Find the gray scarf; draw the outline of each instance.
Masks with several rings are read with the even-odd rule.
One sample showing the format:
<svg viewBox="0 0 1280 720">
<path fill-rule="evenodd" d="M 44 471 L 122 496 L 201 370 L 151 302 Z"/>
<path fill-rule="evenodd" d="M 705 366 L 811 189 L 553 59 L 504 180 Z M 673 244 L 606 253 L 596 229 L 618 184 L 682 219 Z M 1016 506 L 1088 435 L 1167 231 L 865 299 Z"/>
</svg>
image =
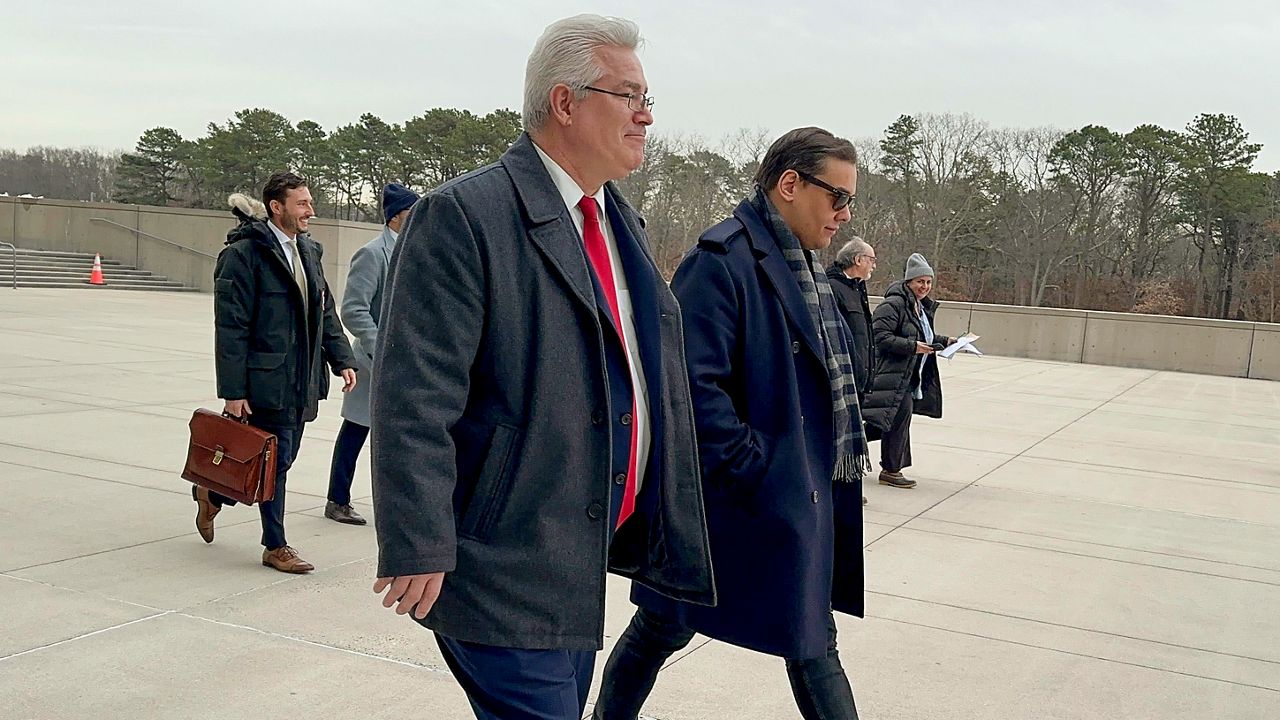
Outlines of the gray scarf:
<svg viewBox="0 0 1280 720">
<path fill-rule="evenodd" d="M 824 348 L 832 399 L 835 458 L 833 480 L 844 482 L 860 481 L 863 475 L 871 470 L 868 445 L 865 439 L 850 351 L 852 341 L 850 332 L 836 310 L 836 303 L 826 275 L 815 256 L 801 247 L 798 240 L 762 189 L 757 188 L 751 205 L 767 220 L 779 247 L 798 284 Z"/>
</svg>

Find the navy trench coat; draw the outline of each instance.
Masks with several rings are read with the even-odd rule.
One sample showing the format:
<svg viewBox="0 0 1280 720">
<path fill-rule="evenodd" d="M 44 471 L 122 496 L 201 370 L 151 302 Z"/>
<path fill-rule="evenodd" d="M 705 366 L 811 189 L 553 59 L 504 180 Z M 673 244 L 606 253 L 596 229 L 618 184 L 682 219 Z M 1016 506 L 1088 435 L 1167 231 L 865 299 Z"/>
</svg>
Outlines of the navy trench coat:
<svg viewBox="0 0 1280 720">
<path fill-rule="evenodd" d="M 834 449 L 831 393 L 821 341 L 798 285 L 763 217 L 746 201 L 727 220 L 706 231 L 675 272 L 672 288 L 681 306 L 718 605 L 709 608 L 674 602 L 636 584 L 632 599 L 643 608 L 676 613 L 688 626 L 706 636 L 765 653 L 792 658 L 819 657 L 827 652 L 830 609 L 858 616 L 863 614 L 862 516 L 860 483 L 833 483 Z"/>
</svg>

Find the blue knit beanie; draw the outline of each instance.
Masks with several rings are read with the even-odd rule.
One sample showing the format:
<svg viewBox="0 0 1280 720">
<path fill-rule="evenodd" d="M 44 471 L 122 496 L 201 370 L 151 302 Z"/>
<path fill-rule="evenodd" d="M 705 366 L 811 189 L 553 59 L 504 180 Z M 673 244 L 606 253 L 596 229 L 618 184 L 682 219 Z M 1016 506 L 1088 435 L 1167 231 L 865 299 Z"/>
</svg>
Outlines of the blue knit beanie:
<svg viewBox="0 0 1280 720">
<path fill-rule="evenodd" d="M 411 207 L 419 199 L 419 195 L 405 186 L 395 183 L 390 183 L 384 189 L 382 195 L 382 203 L 384 215 L 384 223 L 388 222 L 402 211 Z"/>
</svg>

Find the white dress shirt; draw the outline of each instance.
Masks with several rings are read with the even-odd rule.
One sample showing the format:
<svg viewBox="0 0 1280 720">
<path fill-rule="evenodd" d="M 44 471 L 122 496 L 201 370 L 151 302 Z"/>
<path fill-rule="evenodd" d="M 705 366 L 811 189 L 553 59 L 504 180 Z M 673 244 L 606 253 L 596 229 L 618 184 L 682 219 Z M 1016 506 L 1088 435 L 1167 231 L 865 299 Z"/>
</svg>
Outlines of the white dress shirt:
<svg viewBox="0 0 1280 720">
<path fill-rule="evenodd" d="M 278 227 L 272 220 L 268 220 L 267 225 L 273 232 L 281 246 L 285 255 L 288 267 L 293 269 L 293 251 L 290 243 L 296 240 L 296 236 L 291 237 Z"/>
<path fill-rule="evenodd" d="M 606 210 L 604 188 L 602 187 L 594 194 L 600 222 L 611 262 L 620 318 L 629 363 L 635 405 L 633 418 L 637 435 L 636 466 L 636 490 L 637 496 L 643 483 L 647 462 L 652 444 L 650 414 L 646 383 L 639 351 L 633 307 L 622 261 Z M 578 205 L 585 193 L 563 168 L 535 144 L 535 148 L 567 207 L 580 241 L 584 241 L 584 216 Z"/>
</svg>

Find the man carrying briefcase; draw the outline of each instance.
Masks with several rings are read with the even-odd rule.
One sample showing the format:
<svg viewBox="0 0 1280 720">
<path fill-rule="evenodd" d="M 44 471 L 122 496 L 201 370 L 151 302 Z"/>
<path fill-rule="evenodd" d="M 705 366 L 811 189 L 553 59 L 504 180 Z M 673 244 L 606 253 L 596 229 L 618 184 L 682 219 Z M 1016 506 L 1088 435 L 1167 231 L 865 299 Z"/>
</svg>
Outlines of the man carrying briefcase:
<svg viewBox="0 0 1280 720">
<path fill-rule="evenodd" d="M 286 543 L 284 525 L 286 478 L 303 434 L 303 424 L 317 417 L 318 401 L 326 396 L 330 385 L 323 364 L 344 379 L 344 392 L 356 385 L 355 359 L 339 320 L 321 266 L 321 247 L 306 234 L 309 219 L 315 215 L 306 181 L 291 172 L 273 174 L 264 187 L 262 204 L 238 193 L 229 199 L 240 225 L 231 230 L 215 267 L 215 350 L 218 396 L 226 401 L 223 411 L 277 437 L 275 492 L 273 498 L 260 503 L 264 565 L 286 573 L 307 573 L 315 568 Z M 223 506 L 235 504 L 233 499 L 194 485 L 192 494 L 198 506 L 195 526 L 206 543 L 214 538 L 214 518 Z"/>
</svg>

